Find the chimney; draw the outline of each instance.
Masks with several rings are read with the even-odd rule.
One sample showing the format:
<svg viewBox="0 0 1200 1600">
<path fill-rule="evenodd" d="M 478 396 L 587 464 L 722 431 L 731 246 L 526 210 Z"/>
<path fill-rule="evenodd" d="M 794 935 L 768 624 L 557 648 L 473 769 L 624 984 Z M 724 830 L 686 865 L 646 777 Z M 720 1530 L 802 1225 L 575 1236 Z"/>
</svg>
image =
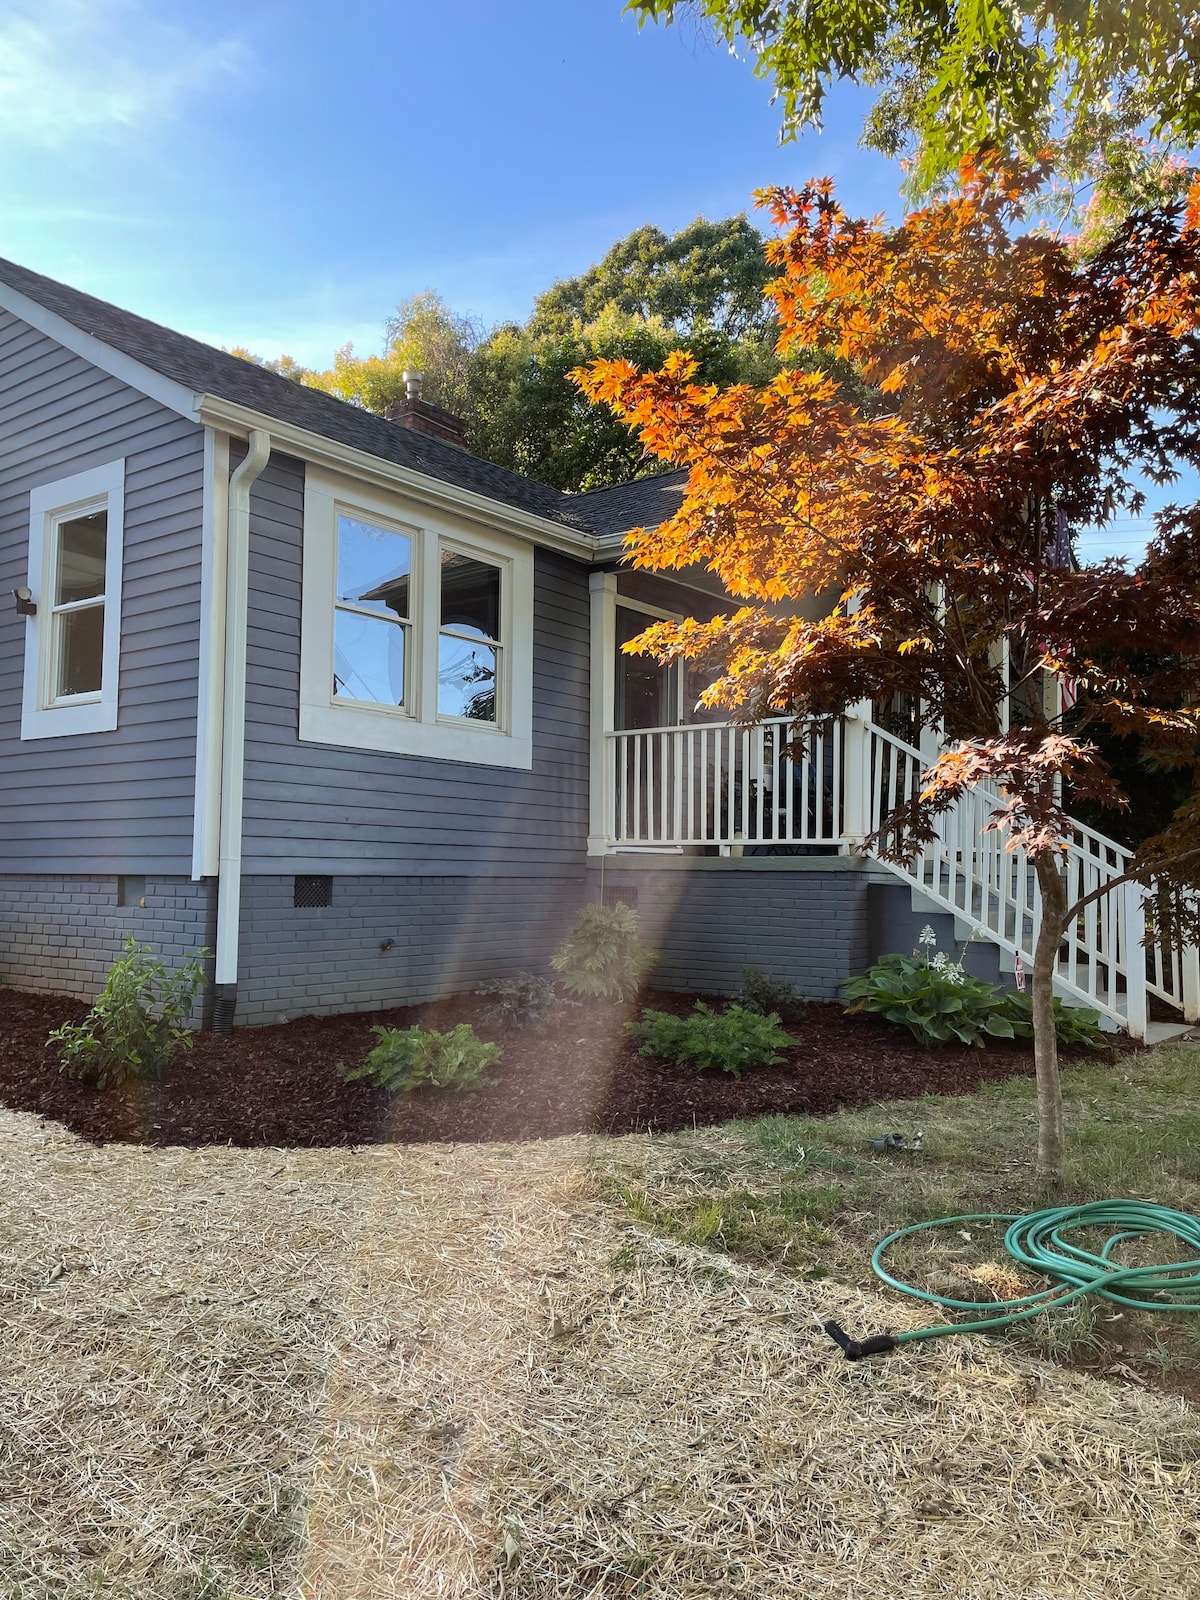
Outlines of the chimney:
<svg viewBox="0 0 1200 1600">
<path fill-rule="evenodd" d="M 441 408 L 421 398 L 422 372 L 405 370 L 403 375 L 406 391 L 405 399 L 388 407 L 385 412 L 386 418 L 402 427 L 406 427 L 465 449 L 466 422 Z"/>
</svg>

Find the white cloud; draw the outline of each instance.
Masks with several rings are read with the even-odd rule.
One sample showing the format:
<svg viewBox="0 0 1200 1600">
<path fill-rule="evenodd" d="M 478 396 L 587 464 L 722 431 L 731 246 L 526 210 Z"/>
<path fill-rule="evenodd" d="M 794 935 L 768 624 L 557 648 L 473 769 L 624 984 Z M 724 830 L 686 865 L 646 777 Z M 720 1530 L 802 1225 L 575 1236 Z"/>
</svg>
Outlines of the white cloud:
<svg viewBox="0 0 1200 1600">
<path fill-rule="evenodd" d="M 243 42 L 235 38 L 207 39 L 155 18 L 140 0 L 23 0 L 0 19 L 0 140 L 10 150 L 25 144 L 60 149 L 79 139 L 114 139 L 152 127 L 177 113 L 191 97 L 232 81 L 246 81 L 251 55 Z"/>
</svg>

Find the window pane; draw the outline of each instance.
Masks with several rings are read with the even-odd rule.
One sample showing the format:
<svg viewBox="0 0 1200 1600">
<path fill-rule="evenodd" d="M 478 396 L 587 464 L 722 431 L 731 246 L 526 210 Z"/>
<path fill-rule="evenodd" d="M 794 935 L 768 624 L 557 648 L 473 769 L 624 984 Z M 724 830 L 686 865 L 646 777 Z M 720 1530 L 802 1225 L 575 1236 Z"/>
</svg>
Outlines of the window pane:
<svg viewBox="0 0 1200 1600">
<path fill-rule="evenodd" d="M 338 609 L 335 614 L 335 651 L 333 692 L 335 696 L 394 706 L 404 703 L 406 631 L 398 624 Z"/>
<path fill-rule="evenodd" d="M 107 523 L 107 509 L 58 523 L 58 553 L 55 604 L 64 604 L 103 596 L 105 589 L 105 570 Z"/>
<path fill-rule="evenodd" d="M 491 639 L 499 639 L 500 570 L 496 567 L 450 550 L 443 550 L 441 557 L 441 626 L 458 630 Z"/>
<path fill-rule="evenodd" d="M 485 722 L 496 722 L 496 693 L 497 651 L 493 646 L 445 635 L 439 637 L 438 714 L 463 717 Z"/>
<path fill-rule="evenodd" d="M 408 619 L 410 614 L 411 541 L 409 537 L 339 514 L 337 549 L 337 599 L 354 603 L 390 615 Z"/>
<path fill-rule="evenodd" d="M 54 698 L 101 691 L 102 684 L 104 606 L 100 604 L 59 615 L 56 620 L 58 631 L 58 648 L 56 679 L 54 690 Z"/>
</svg>

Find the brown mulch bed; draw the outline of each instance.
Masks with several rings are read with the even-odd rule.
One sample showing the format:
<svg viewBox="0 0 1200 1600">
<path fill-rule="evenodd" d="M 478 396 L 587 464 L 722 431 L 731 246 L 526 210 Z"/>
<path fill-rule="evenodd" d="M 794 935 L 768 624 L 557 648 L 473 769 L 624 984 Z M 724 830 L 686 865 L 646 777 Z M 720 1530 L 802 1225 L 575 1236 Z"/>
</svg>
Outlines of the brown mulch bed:
<svg viewBox="0 0 1200 1600">
<path fill-rule="evenodd" d="M 554 1020 L 534 1030 L 505 1029 L 485 1002 L 469 995 L 427 1006 L 295 1021 L 223 1035 L 201 1035 L 171 1065 L 162 1081 L 100 1092 L 63 1076 L 45 1040 L 51 1028 L 83 1016 L 87 1007 L 69 999 L 0 989 L 0 1105 L 53 1119 L 90 1141 L 163 1145 L 308 1146 L 525 1140 L 575 1133 L 662 1132 L 775 1113 L 822 1114 L 843 1107 L 934 1092 L 955 1093 L 1016 1074 L 1033 1075 L 1032 1052 L 1026 1045 L 924 1050 L 899 1029 L 871 1018 L 846 1017 L 838 1004 L 810 1003 L 786 1022 L 797 1042 L 781 1066 L 760 1068 L 739 1079 L 643 1058 L 622 1028 L 633 1007 L 563 1006 Z M 337 1063 L 358 1064 L 374 1043 L 371 1025 L 449 1027 L 465 1019 L 504 1049 L 495 1087 L 472 1093 L 427 1093 L 397 1098 L 339 1078 Z M 689 1010 L 696 996 L 649 992 L 641 1003 L 679 1012 Z"/>
</svg>

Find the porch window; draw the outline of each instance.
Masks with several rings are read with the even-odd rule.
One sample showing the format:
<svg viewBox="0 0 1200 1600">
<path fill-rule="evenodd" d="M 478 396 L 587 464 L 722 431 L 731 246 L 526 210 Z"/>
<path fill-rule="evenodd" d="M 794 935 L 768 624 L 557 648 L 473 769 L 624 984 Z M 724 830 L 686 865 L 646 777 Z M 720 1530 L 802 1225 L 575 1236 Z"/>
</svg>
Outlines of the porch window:
<svg viewBox="0 0 1200 1600">
<path fill-rule="evenodd" d="M 21 738 L 33 739 L 115 729 L 119 664 L 124 460 L 34 489 L 30 498 L 29 584 L 35 608 L 27 623 Z"/>
<path fill-rule="evenodd" d="M 533 556 L 531 547 L 505 535 L 429 517 L 427 508 L 398 494 L 393 497 L 308 468 L 305 499 L 300 730 L 301 740 L 524 769 L 532 765 L 532 634 Z"/>
</svg>

